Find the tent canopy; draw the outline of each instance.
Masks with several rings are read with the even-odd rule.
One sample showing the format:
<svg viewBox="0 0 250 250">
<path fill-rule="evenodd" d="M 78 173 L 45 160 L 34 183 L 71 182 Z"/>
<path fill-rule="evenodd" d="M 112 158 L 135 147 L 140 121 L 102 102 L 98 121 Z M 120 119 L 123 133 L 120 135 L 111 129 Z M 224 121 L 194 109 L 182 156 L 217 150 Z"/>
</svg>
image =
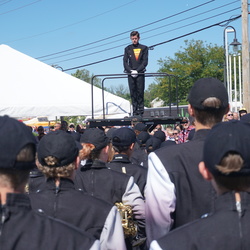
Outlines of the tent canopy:
<svg viewBox="0 0 250 250">
<path fill-rule="evenodd" d="M 92 115 L 92 109 L 91 84 L 85 82 L 37 60 L 13 49 L 6 45 L 0 45 L 0 67 L 1 71 L 0 78 L 1 89 L 0 94 L 0 115 L 8 115 L 14 117 L 56 116 L 83 116 Z M 105 91 L 104 92 L 104 102 L 105 114 L 109 114 L 130 113 L 130 105 L 129 101 Z M 94 116 L 103 114 L 102 90 L 94 86 L 93 96 L 94 104 Z"/>
</svg>

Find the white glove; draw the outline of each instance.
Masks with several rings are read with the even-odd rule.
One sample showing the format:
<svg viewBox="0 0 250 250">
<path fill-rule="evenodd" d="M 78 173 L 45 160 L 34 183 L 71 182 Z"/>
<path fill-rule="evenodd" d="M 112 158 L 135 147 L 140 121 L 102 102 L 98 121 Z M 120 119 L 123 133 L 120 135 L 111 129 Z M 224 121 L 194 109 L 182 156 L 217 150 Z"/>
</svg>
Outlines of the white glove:
<svg viewBox="0 0 250 250">
<path fill-rule="evenodd" d="M 138 76 L 138 72 L 135 70 L 131 70 L 131 76 L 135 78 Z"/>
</svg>

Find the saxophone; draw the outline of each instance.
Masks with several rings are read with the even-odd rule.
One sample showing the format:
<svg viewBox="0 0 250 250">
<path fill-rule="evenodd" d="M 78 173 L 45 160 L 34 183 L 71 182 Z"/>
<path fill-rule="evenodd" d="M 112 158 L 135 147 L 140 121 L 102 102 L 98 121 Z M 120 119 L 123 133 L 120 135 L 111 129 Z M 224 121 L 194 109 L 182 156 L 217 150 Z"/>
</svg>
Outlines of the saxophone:
<svg viewBox="0 0 250 250">
<path fill-rule="evenodd" d="M 125 238 L 132 237 L 132 238 L 136 236 L 137 234 L 138 228 L 137 224 L 133 219 L 133 214 L 132 207 L 129 205 L 125 205 L 121 202 L 120 202 L 115 203 L 115 204 L 121 216 L 121 220 L 124 233 Z"/>
</svg>

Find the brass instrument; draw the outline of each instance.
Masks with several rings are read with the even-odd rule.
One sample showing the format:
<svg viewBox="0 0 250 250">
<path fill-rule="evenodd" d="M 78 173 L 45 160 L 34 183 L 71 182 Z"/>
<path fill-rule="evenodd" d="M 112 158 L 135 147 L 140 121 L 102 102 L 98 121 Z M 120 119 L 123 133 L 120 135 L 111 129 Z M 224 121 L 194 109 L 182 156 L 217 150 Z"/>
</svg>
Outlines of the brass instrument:
<svg viewBox="0 0 250 250">
<path fill-rule="evenodd" d="M 121 202 L 118 202 L 114 204 L 116 205 L 121 216 L 121 220 L 125 238 L 131 237 L 135 237 L 137 234 L 138 228 L 137 224 L 133 219 L 133 214 L 132 207 L 129 205 L 125 205 Z"/>
</svg>

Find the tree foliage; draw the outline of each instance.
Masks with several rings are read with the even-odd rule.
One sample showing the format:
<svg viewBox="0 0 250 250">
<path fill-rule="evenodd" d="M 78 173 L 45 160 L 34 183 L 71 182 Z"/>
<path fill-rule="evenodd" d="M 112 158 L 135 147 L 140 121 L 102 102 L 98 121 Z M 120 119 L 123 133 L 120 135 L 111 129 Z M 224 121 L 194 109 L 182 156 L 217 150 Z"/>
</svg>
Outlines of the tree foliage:
<svg viewBox="0 0 250 250">
<path fill-rule="evenodd" d="M 80 70 L 77 70 L 75 73 L 71 74 L 73 76 L 86 82 L 91 84 L 91 81 L 94 75 L 89 72 L 88 70 L 84 69 Z M 101 80 L 99 78 L 95 77 L 93 80 L 94 87 L 95 86 L 96 86 L 100 88 L 101 88 Z"/>
<path fill-rule="evenodd" d="M 75 127 L 79 124 L 83 124 L 83 123 L 85 120 L 86 116 L 63 116 L 65 117 L 61 117 L 61 120 L 67 121 L 68 125 L 72 123 L 76 126 Z"/>
<path fill-rule="evenodd" d="M 120 85 L 113 87 L 109 88 L 108 91 L 111 92 L 111 93 L 123 98 L 127 100 L 131 100 L 130 94 L 128 89 L 127 87 L 123 87 L 125 86 L 121 84 Z"/>
<path fill-rule="evenodd" d="M 110 88 L 104 87 L 104 90 L 130 101 L 131 100 L 129 90 L 128 92 L 128 88 L 125 88 L 122 84 L 120 85 L 119 85 L 114 88 Z M 73 76 L 80 79 L 85 81 L 86 82 L 91 83 L 92 77 L 95 76 L 88 71 L 89 70 L 83 69 L 81 70 L 77 70 L 75 73 L 71 74 Z M 100 88 L 102 88 L 101 79 L 95 77 L 93 81 L 94 86 L 96 86 Z"/>
<path fill-rule="evenodd" d="M 151 84 L 147 90 L 150 94 L 152 100 L 157 97 L 163 100 L 165 105 L 169 104 L 170 102 L 174 103 L 178 100 L 180 104 L 186 103 L 186 100 L 189 90 L 195 81 L 201 78 L 206 77 L 213 77 L 217 78 L 223 82 L 224 62 L 224 51 L 222 46 L 207 44 L 200 40 L 190 40 L 192 41 L 185 40 L 185 47 L 181 47 L 181 50 L 175 53 L 174 58 L 168 57 L 158 60 L 160 68 L 159 68 L 158 72 L 163 72 L 174 75 L 178 78 L 178 96 L 176 99 L 176 82 L 174 78 L 164 77 L 156 78 L 156 83 Z M 171 83 L 171 92 L 169 88 Z M 169 94 L 171 94 L 171 98 L 170 100 Z"/>
<path fill-rule="evenodd" d="M 119 85 L 114 88 L 110 88 L 104 87 L 104 90 L 121 97 L 125 99 L 130 100 L 130 95 L 128 89 L 126 88 L 121 84 L 122 85 Z M 71 75 L 73 76 L 80 79 L 85 81 L 86 82 L 91 83 L 92 77 L 95 76 L 88 71 L 89 70 L 83 69 L 82 70 L 78 70 L 74 73 Z M 93 81 L 94 86 L 101 88 L 101 79 L 95 77 Z"/>
</svg>

